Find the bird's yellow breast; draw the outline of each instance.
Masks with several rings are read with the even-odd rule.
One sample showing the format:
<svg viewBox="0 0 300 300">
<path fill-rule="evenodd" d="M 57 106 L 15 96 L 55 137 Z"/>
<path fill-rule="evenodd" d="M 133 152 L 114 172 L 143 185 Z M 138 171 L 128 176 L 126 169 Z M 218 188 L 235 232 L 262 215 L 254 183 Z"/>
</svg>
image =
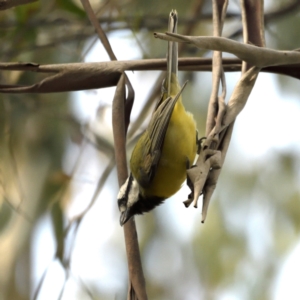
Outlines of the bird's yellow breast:
<svg viewBox="0 0 300 300">
<path fill-rule="evenodd" d="M 168 198 L 177 192 L 186 178 L 186 172 L 187 166 L 191 166 L 196 156 L 196 125 L 192 115 L 186 111 L 180 99 L 176 104 L 172 113 L 164 141 L 161 156 L 153 179 L 147 188 L 141 188 L 141 191 L 144 196 L 156 196 L 164 198 Z M 143 146 L 149 141 L 147 130 L 139 140 L 132 154 L 130 165 L 131 171 L 134 177 L 139 181 L 139 166 L 144 158 L 143 155 Z"/>
</svg>

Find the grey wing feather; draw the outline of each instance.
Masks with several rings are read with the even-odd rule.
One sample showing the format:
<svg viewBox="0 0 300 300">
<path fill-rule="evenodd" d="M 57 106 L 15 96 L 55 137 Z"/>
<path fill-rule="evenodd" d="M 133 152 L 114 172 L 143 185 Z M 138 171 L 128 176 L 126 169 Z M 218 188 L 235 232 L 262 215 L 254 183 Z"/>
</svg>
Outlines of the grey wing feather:
<svg viewBox="0 0 300 300">
<path fill-rule="evenodd" d="M 155 108 L 155 111 L 151 118 L 147 131 L 149 138 L 149 144 L 144 145 L 144 160 L 143 165 L 140 169 L 140 184 L 145 187 L 150 184 L 154 177 L 161 155 L 165 137 L 173 110 L 186 84 L 186 82 L 174 98 L 170 97 L 171 89 L 171 85 L 172 73 L 177 77 L 178 67 L 178 47 L 176 42 L 168 41 L 167 64 L 167 77 L 162 86 L 162 94 L 160 99 Z M 177 28 L 178 16 L 176 10 L 172 10 L 169 16 L 168 32 L 177 33 Z"/>
<path fill-rule="evenodd" d="M 152 180 L 155 174 L 157 166 L 159 162 L 161 155 L 164 141 L 173 110 L 182 92 L 186 85 L 186 82 L 178 93 L 174 98 L 170 97 L 161 103 L 152 116 L 149 125 L 147 129 L 150 141 L 149 145 L 145 152 L 145 163 L 141 171 L 142 178 L 140 184 L 147 186 Z"/>
</svg>

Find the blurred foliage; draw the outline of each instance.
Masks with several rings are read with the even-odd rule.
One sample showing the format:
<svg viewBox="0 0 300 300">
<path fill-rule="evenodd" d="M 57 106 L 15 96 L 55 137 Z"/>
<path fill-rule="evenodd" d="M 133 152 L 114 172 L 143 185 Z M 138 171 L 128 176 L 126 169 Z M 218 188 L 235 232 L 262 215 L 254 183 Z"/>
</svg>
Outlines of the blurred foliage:
<svg viewBox="0 0 300 300">
<path fill-rule="evenodd" d="M 34 293 L 42 277 L 36 279 L 37 258 L 33 256 L 38 230 L 44 233 L 52 230 L 55 250 L 51 258 L 57 257 L 64 272 L 65 280 L 57 275 L 51 278 L 45 277 L 45 281 L 58 280 L 63 299 L 126 299 L 126 257 L 115 203 L 117 184 L 115 172 L 105 183 L 111 194 L 101 193 L 91 210 L 83 215 L 83 222 L 74 222 L 65 239 L 65 233 L 69 220 L 84 210 L 93 197 L 93 191 L 82 193 L 83 187 L 90 186 L 96 187 L 112 153 L 107 144 L 112 147 L 111 132 L 103 114 L 96 120 L 78 120 L 73 107 L 74 98 L 67 94 L 50 94 L 0 95 L 0 191 L 0 300 L 13 299 L 29 299 Z M 170 208 L 182 199 L 166 203 L 150 214 L 137 218 L 138 229 L 149 299 L 219 299 L 225 292 L 242 299 L 270 299 L 270 290 L 279 270 L 279 265 L 292 246 L 299 240 L 300 220 L 299 201 L 300 197 L 299 182 L 300 155 L 295 151 L 290 150 L 280 151 L 270 150 L 269 155 L 251 163 L 237 166 L 230 157 L 225 165 L 210 208 L 206 225 L 200 224 L 200 210 L 195 211 L 188 210 L 181 213 L 196 216 L 190 218 L 192 231 L 181 233 L 188 224 L 181 224 L 180 218 Z M 32 61 L 40 64 L 78 62 L 87 51 L 86 45 L 94 35 L 94 30 L 90 25 L 79 1 L 66 0 L 48 1 L 44 0 L 5 11 L 0 13 L 1 58 L 2 62 Z M 166 44 L 152 38 L 153 30 L 165 31 L 169 9 L 176 8 L 184 22 L 179 22 L 179 32 L 184 32 L 197 1 L 128 1 L 91 1 L 104 29 L 109 33 L 129 29 L 128 40 L 139 40 L 141 57 L 165 57 Z M 210 74 L 191 73 L 181 72 L 181 82 L 190 79 L 185 92 L 186 107 L 195 114 L 200 135 L 204 134 L 206 107 L 210 92 Z M 300 42 L 296 24 L 299 18 L 299 10 L 295 11 L 269 22 L 266 31 L 268 46 L 280 49 L 299 48 Z M 39 74 L 15 72 L 0 72 L 0 83 L 19 84 L 30 84 L 39 78 Z M 297 81 L 281 76 L 279 82 L 283 93 L 299 95 Z M 113 225 L 105 224 L 101 229 L 100 204 L 112 203 Z M 211 35 L 211 22 L 200 18 L 192 30 L 194 35 Z M 83 236 L 89 236 L 84 255 L 75 254 L 83 242 Z M 187 47 L 181 56 L 202 55 L 200 51 Z M 267 9 L 283 7 L 291 1 L 275 1 Z M 76 260 L 85 265 L 91 264 L 90 273 L 81 272 Z M 91 138 L 88 134 L 92 121 L 99 138 Z M 102 235 L 106 237 L 107 231 L 111 234 L 104 241 L 105 253 L 101 252 L 99 244 Z M 39 243 L 39 253 L 47 252 L 48 244 Z M 210 1 L 204 1 L 203 10 L 210 13 Z M 235 23 L 230 20 L 227 24 L 239 30 L 240 21 Z M 240 155 L 233 146 L 231 157 Z M 232 2 L 229 8 L 236 12 L 238 7 Z M 51 260 L 43 264 L 51 270 Z M 109 264 L 109 271 L 105 271 L 104 261 Z M 73 297 L 67 297 L 69 290 L 73 290 Z M 93 167 L 101 173 L 94 176 Z M 51 221 L 45 225 L 47 216 Z M 91 256 L 94 250 L 97 258 Z"/>
<path fill-rule="evenodd" d="M 288 50 L 299 49 L 299 37 L 297 27 L 293 25 L 300 22 L 300 17 L 299 13 L 295 12 L 289 15 L 289 17 L 284 18 L 280 18 L 275 22 L 271 22 L 267 27 L 269 35 L 269 39 L 267 41 L 267 46 L 277 49 L 284 50 Z M 290 79 L 285 76 L 278 76 L 277 78 L 279 83 L 279 86 L 285 96 L 286 94 L 299 95 L 300 90 L 297 86 L 297 83 Z"/>
</svg>

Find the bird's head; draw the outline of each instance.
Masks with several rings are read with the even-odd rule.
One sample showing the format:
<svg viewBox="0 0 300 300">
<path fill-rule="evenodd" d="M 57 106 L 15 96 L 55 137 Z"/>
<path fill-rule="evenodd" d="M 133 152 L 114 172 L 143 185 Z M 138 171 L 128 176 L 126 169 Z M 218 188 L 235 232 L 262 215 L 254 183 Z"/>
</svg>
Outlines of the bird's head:
<svg viewBox="0 0 300 300">
<path fill-rule="evenodd" d="M 158 205 L 162 203 L 166 199 L 161 197 L 155 196 L 144 196 L 141 191 L 140 187 L 136 179 L 130 174 L 125 183 L 121 187 L 117 197 L 118 201 L 118 206 L 121 213 L 120 218 L 120 225 L 122 226 L 132 217 L 137 214 L 142 214 L 149 211 L 153 209 Z"/>
</svg>

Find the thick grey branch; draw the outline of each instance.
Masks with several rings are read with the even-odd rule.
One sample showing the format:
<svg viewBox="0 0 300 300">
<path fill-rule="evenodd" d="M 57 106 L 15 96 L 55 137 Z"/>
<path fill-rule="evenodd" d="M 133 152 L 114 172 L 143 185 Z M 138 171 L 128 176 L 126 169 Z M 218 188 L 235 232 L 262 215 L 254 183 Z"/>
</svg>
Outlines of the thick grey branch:
<svg viewBox="0 0 300 300">
<path fill-rule="evenodd" d="M 158 70 L 166 70 L 166 59 L 150 59 L 148 60 L 116 61 L 92 63 L 76 63 L 49 65 L 41 65 L 33 63 L 0 63 L 0 70 L 11 71 L 18 71 L 44 73 L 49 73 L 49 76 L 37 83 L 29 86 L 19 86 L 0 83 L 0 93 L 49 93 L 73 91 L 102 88 L 116 85 L 122 72 L 129 70 L 135 71 Z M 179 58 L 179 70 L 200 71 L 207 71 L 211 72 L 212 64 L 212 60 L 208 58 Z M 300 64 L 292 65 L 288 65 L 269 67 L 261 71 L 287 75 L 300 79 Z M 241 61 L 237 59 L 227 58 L 222 60 L 224 71 L 229 72 L 241 71 Z"/>
</svg>

